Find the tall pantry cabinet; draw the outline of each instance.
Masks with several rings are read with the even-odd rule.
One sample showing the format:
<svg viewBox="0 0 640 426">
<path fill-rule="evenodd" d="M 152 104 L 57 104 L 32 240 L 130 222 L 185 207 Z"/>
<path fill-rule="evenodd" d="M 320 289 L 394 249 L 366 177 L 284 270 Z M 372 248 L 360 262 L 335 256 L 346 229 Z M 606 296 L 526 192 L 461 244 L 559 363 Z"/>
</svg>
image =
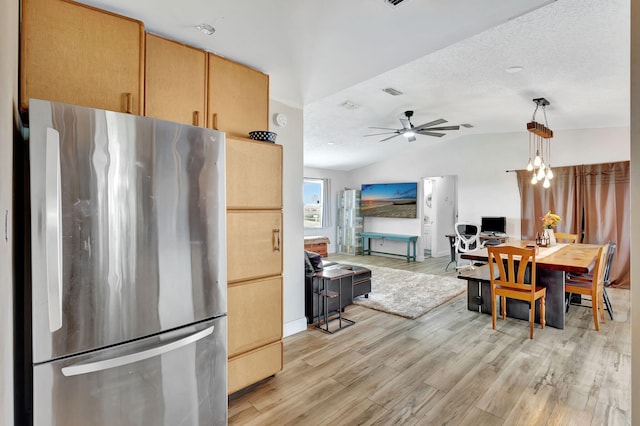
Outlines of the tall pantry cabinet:
<svg viewBox="0 0 640 426">
<path fill-rule="evenodd" d="M 282 239 L 282 146 L 274 144 L 231 137 L 227 137 L 227 229 L 228 329 L 229 377 L 228 392 L 232 393 L 282 370 L 283 364 Z"/>
</svg>

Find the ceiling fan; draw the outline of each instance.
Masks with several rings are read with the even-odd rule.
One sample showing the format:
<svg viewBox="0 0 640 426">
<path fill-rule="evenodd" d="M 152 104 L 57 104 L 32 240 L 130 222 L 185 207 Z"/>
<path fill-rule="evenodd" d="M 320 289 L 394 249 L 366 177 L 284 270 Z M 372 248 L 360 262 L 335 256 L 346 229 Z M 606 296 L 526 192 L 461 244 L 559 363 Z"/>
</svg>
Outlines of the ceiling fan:
<svg viewBox="0 0 640 426">
<path fill-rule="evenodd" d="M 415 135 L 417 134 L 437 137 L 441 137 L 446 134 L 439 131 L 454 130 L 459 130 L 460 126 L 459 125 L 434 127 L 447 122 L 447 120 L 439 119 L 416 126 L 411 123 L 411 118 L 414 112 L 412 111 L 405 111 L 406 118 L 399 118 L 403 127 L 402 129 L 397 129 L 377 127 L 368 127 L 372 129 L 391 130 L 387 132 L 365 135 L 363 136 L 377 136 L 389 134 L 393 135 L 383 139 L 380 142 L 388 140 L 400 135 L 405 136 L 410 143 L 416 140 Z"/>
</svg>

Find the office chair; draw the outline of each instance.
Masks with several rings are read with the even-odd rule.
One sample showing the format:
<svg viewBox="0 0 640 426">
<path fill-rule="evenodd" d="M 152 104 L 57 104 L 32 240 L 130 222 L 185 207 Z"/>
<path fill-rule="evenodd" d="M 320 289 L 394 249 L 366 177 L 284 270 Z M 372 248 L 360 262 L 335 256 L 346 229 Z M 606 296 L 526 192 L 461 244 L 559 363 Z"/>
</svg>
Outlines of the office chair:
<svg viewBox="0 0 640 426">
<path fill-rule="evenodd" d="M 472 251 L 484 247 L 485 243 L 480 241 L 480 233 L 481 229 L 479 225 L 473 223 L 463 222 L 459 222 L 455 224 L 456 240 L 456 251 L 458 254 Z M 459 260 L 457 263 L 456 269 L 473 269 L 473 262 L 470 261 L 469 265 L 460 265 Z"/>
</svg>

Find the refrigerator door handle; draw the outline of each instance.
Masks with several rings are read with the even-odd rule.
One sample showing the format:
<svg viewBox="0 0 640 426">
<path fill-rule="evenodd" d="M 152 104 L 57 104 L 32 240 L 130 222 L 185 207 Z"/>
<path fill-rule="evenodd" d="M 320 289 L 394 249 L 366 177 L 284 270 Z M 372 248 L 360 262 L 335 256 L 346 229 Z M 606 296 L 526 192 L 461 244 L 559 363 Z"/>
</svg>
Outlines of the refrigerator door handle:
<svg viewBox="0 0 640 426">
<path fill-rule="evenodd" d="M 95 362 L 82 363 L 68 366 L 60 369 L 64 376 L 73 376 L 91 373 L 125 365 L 155 357 L 196 342 L 212 334 L 215 326 L 212 326 L 170 343 L 146 350 Z"/>
<path fill-rule="evenodd" d="M 59 132 L 52 128 L 47 128 L 46 135 L 45 158 L 45 240 L 46 276 L 49 323 L 49 329 L 52 333 L 62 327 L 62 239 L 61 234 L 62 230 L 61 217 L 61 180 Z"/>
</svg>

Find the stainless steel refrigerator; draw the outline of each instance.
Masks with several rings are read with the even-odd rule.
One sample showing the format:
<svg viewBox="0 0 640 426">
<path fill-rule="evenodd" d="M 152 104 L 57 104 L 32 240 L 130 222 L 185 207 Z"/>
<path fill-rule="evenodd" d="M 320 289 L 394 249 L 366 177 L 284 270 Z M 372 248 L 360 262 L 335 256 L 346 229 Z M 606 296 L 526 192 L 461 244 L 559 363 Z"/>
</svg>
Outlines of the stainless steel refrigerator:
<svg viewBox="0 0 640 426">
<path fill-rule="evenodd" d="M 26 411 L 34 425 L 218 425 L 227 423 L 225 147 L 224 133 L 150 118 L 32 99 L 29 112 L 29 150 L 31 262 L 31 291 L 24 292 L 31 305 L 24 312 L 26 322 L 25 355 L 31 358 L 32 371 L 25 371 Z"/>
</svg>

